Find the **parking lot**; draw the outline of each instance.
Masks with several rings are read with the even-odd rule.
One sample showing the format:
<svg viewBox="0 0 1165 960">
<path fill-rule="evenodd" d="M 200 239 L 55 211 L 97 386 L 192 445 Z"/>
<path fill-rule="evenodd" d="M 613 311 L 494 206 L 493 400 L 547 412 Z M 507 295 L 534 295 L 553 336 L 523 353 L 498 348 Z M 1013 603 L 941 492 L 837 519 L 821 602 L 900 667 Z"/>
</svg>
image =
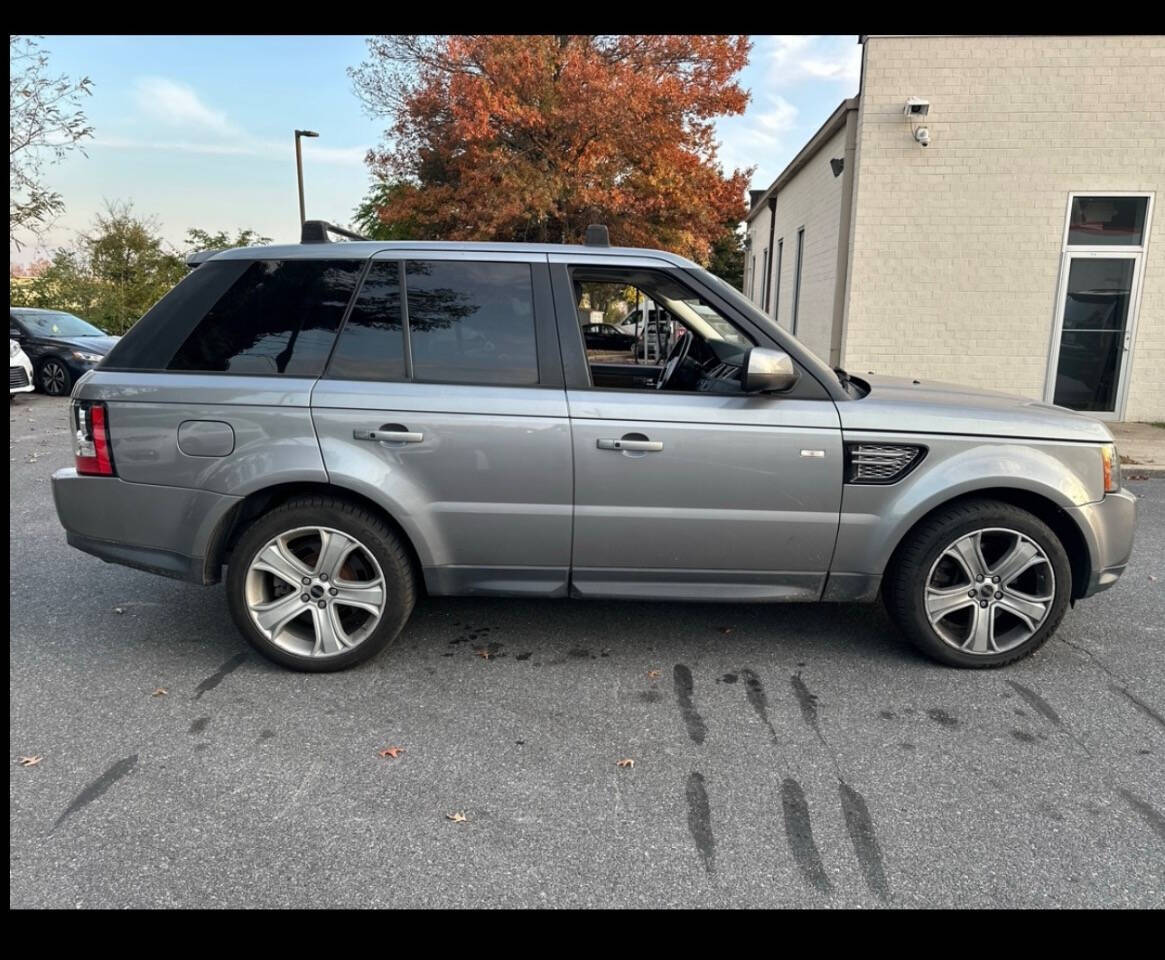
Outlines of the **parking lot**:
<svg viewBox="0 0 1165 960">
<path fill-rule="evenodd" d="M 301 675 L 278 668 L 251 652 L 229 619 L 222 587 L 202 588 L 107 564 L 68 548 L 51 502 L 50 475 L 73 461 L 64 400 L 27 395 L 10 406 L 10 905 L 14 907 L 669 906 L 1163 907 L 1165 896 L 1165 479 L 1131 481 L 1141 512 L 1133 563 L 1117 587 L 1077 606 L 1043 651 L 1004 671 L 954 671 L 923 660 L 897 638 L 881 606 L 699 604 L 423 599 L 398 642 L 371 663 L 339 675 Z"/>
</svg>

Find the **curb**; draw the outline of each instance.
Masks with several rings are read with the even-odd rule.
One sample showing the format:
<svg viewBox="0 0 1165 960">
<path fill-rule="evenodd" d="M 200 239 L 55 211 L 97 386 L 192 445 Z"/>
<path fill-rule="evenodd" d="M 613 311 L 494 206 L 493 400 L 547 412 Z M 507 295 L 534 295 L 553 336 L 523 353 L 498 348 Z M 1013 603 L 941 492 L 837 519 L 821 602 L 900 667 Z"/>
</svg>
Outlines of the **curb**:
<svg viewBox="0 0 1165 960">
<path fill-rule="evenodd" d="M 1165 477 L 1165 465 L 1121 464 L 1121 471 L 1122 481 L 1136 482 L 1136 478 L 1155 479 Z"/>
</svg>

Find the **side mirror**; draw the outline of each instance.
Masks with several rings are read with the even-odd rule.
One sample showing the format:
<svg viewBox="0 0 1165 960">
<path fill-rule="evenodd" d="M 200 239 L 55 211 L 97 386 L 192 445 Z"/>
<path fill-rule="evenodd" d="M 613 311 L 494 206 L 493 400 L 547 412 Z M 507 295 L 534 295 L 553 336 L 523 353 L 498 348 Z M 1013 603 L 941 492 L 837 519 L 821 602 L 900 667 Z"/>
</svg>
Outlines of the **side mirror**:
<svg viewBox="0 0 1165 960">
<path fill-rule="evenodd" d="M 799 376 L 792 359 L 788 354 L 781 350 L 762 348 L 751 348 L 746 355 L 741 379 L 744 392 L 749 394 L 767 392 L 781 392 L 790 389 L 797 381 Z"/>
</svg>

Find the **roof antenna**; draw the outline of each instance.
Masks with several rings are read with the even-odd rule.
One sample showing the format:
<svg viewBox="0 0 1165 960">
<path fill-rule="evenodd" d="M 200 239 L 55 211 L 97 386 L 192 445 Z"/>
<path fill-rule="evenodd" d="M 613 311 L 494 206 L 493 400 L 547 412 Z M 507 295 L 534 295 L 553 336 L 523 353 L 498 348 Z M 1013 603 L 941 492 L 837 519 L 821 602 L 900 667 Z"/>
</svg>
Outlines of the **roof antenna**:
<svg viewBox="0 0 1165 960">
<path fill-rule="evenodd" d="M 604 225 L 598 224 L 592 224 L 587 227 L 584 242 L 586 246 L 603 247 L 609 247 L 610 245 L 608 228 Z"/>
</svg>

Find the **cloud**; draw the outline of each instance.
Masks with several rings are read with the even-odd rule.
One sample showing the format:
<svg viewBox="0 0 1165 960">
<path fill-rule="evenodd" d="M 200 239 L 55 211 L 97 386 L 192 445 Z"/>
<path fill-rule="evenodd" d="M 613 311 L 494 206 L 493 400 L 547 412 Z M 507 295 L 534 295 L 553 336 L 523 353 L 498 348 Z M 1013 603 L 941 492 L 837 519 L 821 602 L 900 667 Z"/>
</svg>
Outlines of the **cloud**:
<svg viewBox="0 0 1165 960">
<path fill-rule="evenodd" d="M 225 112 L 215 110 L 203 103 L 195 91 L 188 87 L 163 77 L 146 77 L 138 79 L 135 95 L 138 106 L 147 116 L 173 127 L 184 128 L 226 136 L 236 136 L 242 131 L 229 120 Z"/>
<path fill-rule="evenodd" d="M 853 36 L 832 36 L 797 35 L 793 36 L 772 36 L 757 39 L 757 57 L 766 60 L 765 81 L 774 86 L 789 86 L 808 80 L 833 80 L 851 85 L 854 93 L 860 77 L 861 47 Z"/>
<path fill-rule="evenodd" d="M 139 77 L 135 87 L 135 101 L 145 120 L 162 124 L 174 131 L 175 136 L 144 139 L 96 135 L 92 146 L 128 150 L 147 150 L 218 156 L 249 156 L 283 160 L 291 155 L 293 141 L 274 141 L 256 137 L 231 120 L 225 111 L 217 110 L 203 101 L 196 91 L 188 86 L 164 77 Z M 313 144 L 304 150 L 306 162 L 355 167 L 363 166 L 368 147 L 338 147 Z"/>
</svg>

